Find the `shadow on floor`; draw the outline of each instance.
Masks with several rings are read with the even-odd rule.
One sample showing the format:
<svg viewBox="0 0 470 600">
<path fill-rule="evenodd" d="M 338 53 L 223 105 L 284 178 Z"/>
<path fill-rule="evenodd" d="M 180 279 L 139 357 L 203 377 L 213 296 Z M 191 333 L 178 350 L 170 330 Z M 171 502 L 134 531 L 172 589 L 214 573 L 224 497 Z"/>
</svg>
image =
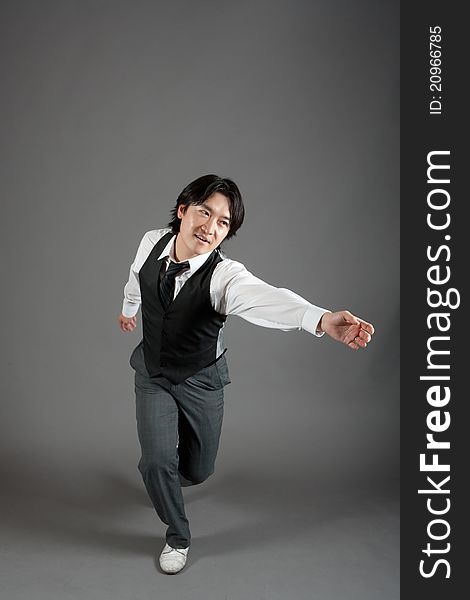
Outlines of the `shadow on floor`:
<svg viewBox="0 0 470 600">
<path fill-rule="evenodd" d="M 140 522 L 143 511 L 153 510 L 138 473 L 133 476 L 120 473 L 77 466 L 65 471 L 63 467 L 40 463 L 30 464 L 18 462 L 0 468 L 1 490 L 0 500 L 2 528 L 11 534 L 31 536 L 66 544 L 129 554 L 154 555 L 164 543 L 163 536 L 132 533 L 132 523 Z M 206 502 L 209 508 L 207 519 L 212 522 L 211 510 L 218 514 L 213 534 L 198 536 L 197 551 L 193 558 L 231 553 L 254 547 L 258 548 L 308 533 L 312 535 L 318 530 L 339 519 L 360 517 L 369 514 L 380 515 L 382 522 L 390 513 L 395 527 L 397 512 L 396 489 L 380 489 L 373 494 L 363 489 L 346 489 L 312 480 L 293 472 L 275 476 L 255 472 L 232 470 L 215 475 L 201 485 L 183 489 L 187 507 L 196 502 Z M 233 524 L 227 524 L 224 512 Z M 230 518 L 236 512 L 236 519 Z"/>
</svg>

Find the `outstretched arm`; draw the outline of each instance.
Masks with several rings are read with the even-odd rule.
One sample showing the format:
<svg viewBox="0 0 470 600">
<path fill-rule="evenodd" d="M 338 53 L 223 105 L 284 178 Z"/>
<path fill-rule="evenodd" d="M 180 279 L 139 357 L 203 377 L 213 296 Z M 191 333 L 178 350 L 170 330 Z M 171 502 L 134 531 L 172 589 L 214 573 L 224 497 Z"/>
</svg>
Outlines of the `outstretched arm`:
<svg viewBox="0 0 470 600">
<path fill-rule="evenodd" d="M 242 263 L 227 259 L 217 265 L 211 281 L 211 296 L 215 310 L 227 315 L 234 314 L 258 325 L 285 330 L 302 329 L 319 337 L 325 334 L 355 350 L 366 347 L 374 332 L 374 326 L 353 315 L 348 311 L 331 312 L 326 309 L 314 305 L 288 289 L 277 288 L 263 281 L 248 271 Z"/>
<path fill-rule="evenodd" d="M 318 327 L 322 331 L 328 334 L 329 336 L 355 350 L 360 348 L 365 348 L 370 341 L 374 332 L 374 327 L 369 323 L 355 316 L 346 310 L 335 312 L 329 312 L 322 315 Z"/>
<path fill-rule="evenodd" d="M 226 258 L 215 267 L 211 283 L 211 298 L 214 309 L 224 315 L 236 315 L 250 322 L 260 326 L 288 331 L 303 329 L 316 336 L 321 336 L 325 333 L 318 329 L 320 318 L 328 310 L 312 304 L 302 297 L 288 289 L 275 287 L 265 282 L 248 271 L 243 264 Z"/>
</svg>

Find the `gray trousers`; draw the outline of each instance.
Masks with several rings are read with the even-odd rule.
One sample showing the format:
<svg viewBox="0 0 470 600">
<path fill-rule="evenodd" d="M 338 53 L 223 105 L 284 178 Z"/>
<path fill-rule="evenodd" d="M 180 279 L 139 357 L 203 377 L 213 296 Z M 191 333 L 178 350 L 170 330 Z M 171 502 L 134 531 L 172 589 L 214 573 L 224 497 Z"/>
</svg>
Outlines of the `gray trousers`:
<svg viewBox="0 0 470 600">
<path fill-rule="evenodd" d="M 130 358 L 130 363 L 135 372 L 136 415 L 138 435 L 142 453 L 138 466 L 148 494 L 160 519 L 167 525 L 166 542 L 174 548 L 184 548 L 190 545 L 191 534 L 185 511 L 181 486 L 198 484 L 207 479 L 214 471 L 222 425 L 224 404 L 224 386 L 230 382 L 225 355 L 221 356 L 213 365 L 206 367 L 176 386 L 163 377 L 149 377 L 143 357 L 143 346 L 142 341 L 134 350 Z"/>
</svg>

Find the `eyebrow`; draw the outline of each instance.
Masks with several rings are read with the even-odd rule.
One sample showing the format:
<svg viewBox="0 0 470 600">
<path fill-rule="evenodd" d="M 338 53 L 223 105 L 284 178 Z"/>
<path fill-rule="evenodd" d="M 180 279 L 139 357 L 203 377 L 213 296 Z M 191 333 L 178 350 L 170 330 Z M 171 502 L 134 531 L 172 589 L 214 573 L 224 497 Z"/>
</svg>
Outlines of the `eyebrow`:
<svg viewBox="0 0 470 600">
<path fill-rule="evenodd" d="M 209 206 L 204 202 L 199 206 L 202 206 L 207 210 L 212 213 L 213 211 L 210 206 Z M 221 215 L 220 219 L 221 218 L 224 219 L 230 222 L 230 217 L 224 216 L 226 215 Z"/>
</svg>

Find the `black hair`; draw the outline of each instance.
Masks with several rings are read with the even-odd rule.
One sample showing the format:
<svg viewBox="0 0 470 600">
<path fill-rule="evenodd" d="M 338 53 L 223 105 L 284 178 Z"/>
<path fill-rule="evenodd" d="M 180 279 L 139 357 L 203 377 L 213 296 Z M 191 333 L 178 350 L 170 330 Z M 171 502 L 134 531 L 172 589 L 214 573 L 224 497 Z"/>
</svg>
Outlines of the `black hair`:
<svg viewBox="0 0 470 600">
<path fill-rule="evenodd" d="M 168 225 L 172 228 L 173 233 L 179 233 L 181 220 L 177 216 L 178 207 L 183 205 L 185 211 L 187 206 L 192 205 L 200 205 L 208 198 L 215 193 L 218 192 L 226 196 L 229 202 L 230 218 L 230 225 L 226 240 L 234 236 L 243 223 L 245 213 L 243 201 L 238 187 L 231 179 L 223 178 L 213 174 L 209 174 L 200 177 L 187 185 L 178 196 L 176 204 L 171 213 L 171 220 Z"/>
</svg>

